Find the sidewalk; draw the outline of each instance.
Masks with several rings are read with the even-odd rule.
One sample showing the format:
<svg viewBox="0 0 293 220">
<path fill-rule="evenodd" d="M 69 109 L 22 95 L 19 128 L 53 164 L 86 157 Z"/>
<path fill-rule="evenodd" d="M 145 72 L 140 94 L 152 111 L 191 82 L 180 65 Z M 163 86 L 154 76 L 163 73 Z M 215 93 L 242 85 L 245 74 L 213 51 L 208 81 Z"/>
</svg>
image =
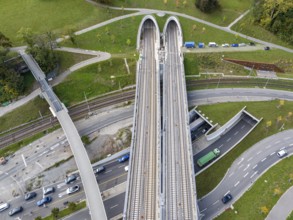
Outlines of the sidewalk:
<svg viewBox="0 0 293 220">
<path fill-rule="evenodd" d="M 282 220 L 286 220 L 290 213 L 292 212 L 293 208 L 293 187 L 291 187 L 283 194 L 267 216 L 266 220 L 277 220 L 275 219 Z"/>
</svg>

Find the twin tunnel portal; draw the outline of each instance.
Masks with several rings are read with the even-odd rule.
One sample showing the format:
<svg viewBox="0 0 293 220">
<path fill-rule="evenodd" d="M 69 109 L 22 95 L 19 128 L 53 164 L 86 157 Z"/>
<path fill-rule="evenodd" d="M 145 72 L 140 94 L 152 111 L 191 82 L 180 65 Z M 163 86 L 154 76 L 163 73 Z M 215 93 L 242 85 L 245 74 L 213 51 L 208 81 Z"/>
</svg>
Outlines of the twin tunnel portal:
<svg viewBox="0 0 293 220">
<path fill-rule="evenodd" d="M 140 56 L 137 67 L 136 100 L 135 105 L 130 166 L 130 172 L 128 176 L 128 184 L 126 192 L 124 211 L 124 219 L 191 219 L 198 219 L 198 210 L 196 202 L 196 192 L 191 140 L 189 126 L 189 119 L 183 60 L 181 49 L 183 40 L 181 27 L 176 17 L 170 17 L 164 27 L 163 33 L 161 36 L 156 20 L 151 16 L 146 16 L 141 22 L 137 39 L 137 46 Z"/>
</svg>

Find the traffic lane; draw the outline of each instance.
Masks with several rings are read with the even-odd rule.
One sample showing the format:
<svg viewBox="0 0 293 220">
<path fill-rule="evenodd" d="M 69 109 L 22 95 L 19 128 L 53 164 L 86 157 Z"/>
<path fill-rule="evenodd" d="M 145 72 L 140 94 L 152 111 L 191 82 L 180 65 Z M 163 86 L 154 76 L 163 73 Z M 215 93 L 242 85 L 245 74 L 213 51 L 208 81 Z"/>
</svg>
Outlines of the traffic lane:
<svg viewBox="0 0 293 220">
<path fill-rule="evenodd" d="M 110 165 L 112 166 L 106 165 L 104 165 L 106 169 L 104 170 L 106 171 L 96 174 L 97 179 L 99 183 L 102 183 L 114 178 L 115 177 L 121 175 L 121 173 L 125 173 L 125 167 L 128 166 L 129 161 L 127 161 L 123 163 L 114 162 Z"/>
<path fill-rule="evenodd" d="M 124 204 L 125 196 L 125 192 L 116 196 L 111 198 L 112 199 L 105 200 L 104 203 L 105 208 L 108 219 L 112 218 L 122 213 L 123 213 Z"/>
<path fill-rule="evenodd" d="M 199 172 L 199 171 L 204 168 L 200 168 L 197 164 L 197 160 L 209 152 L 215 149 L 215 148 L 219 148 L 221 152 L 220 158 L 225 152 L 226 152 L 231 149 L 231 147 L 235 145 L 238 141 L 242 139 L 244 135 L 248 133 L 252 128 L 253 126 L 248 123 L 244 120 L 241 120 L 225 134 L 219 139 L 197 154 L 193 156 L 194 164 L 194 169 L 195 173 Z"/>
<path fill-rule="evenodd" d="M 74 213 L 69 216 L 63 218 L 63 220 L 78 220 L 76 219 L 81 220 L 91 220 L 91 217 L 89 213 L 89 209 L 87 208 L 85 208 L 81 210 Z"/>
<path fill-rule="evenodd" d="M 101 183 L 98 182 L 101 192 L 104 191 L 105 191 L 118 185 L 122 183 L 127 181 L 127 173 L 124 173 L 116 177 L 105 182 Z"/>
</svg>

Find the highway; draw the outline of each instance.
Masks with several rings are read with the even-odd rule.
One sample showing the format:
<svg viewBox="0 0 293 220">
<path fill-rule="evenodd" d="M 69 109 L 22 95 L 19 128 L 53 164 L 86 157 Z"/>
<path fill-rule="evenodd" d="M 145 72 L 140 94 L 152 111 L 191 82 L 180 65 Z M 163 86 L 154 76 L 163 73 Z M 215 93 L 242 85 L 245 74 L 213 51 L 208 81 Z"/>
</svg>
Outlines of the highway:
<svg viewBox="0 0 293 220">
<path fill-rule="evenodd" d="M 141 219 L 157 219 L 159 215 L 159 171 L 158 167 L 160 155 L 159 153 L 160 145 L 160 137 L 159 92 L 159 75 L 157 71 L 157 65 L 156 56 L 159 32 L 156 25 L 152 19 L 146 19 L 143 23 L 141 31 L 140 44 L 140 60 L 138 64 L 137 79 L 137 92 L 135 105 L 133 133 L 131 156 L 130 167 L 127 192 L 125 202 L 125 208 L 124 219 L 132 220 Z"/>
<path fill-rule="evenodd" d="M 168 20 L 165 26 L 165 58 L 165 67 L 163 75 L 163 109 L 162 113 L 163 117 L 163 143 L 162 148 L 163 154 L 163 189 L 164 211 L 162 219 L 174 220 L 177 219 L 198 219 L 197 211 L 195 181 L 192 158 L 191 140 L 189 128 L 189 120 L 187 100 L 183 62 L 180 52 L 181 42 L 178 36 L 182 34 L 177 23 L 173 20 Z"/>
</svg>

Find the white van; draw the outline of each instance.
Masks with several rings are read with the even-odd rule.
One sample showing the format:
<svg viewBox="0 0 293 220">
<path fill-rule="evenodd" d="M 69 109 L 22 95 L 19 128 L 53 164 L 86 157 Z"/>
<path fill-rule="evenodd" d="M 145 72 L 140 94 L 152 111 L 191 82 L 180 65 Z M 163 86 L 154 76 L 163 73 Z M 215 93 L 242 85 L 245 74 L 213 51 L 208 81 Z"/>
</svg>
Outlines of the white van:
<svg viewBox="0 0 293 220">
<path fill-rule="evenodd" d="M 280 150 L 277 154 L 278 157 L 281 158 L 287 155 L 287 151 L 283 149 L 284 150 Z"/>
<path fill-rule="evenodd" d="M 0 212 L 1 212 L 9 208 L 10 207 L 9 203 L 3 203 L 1 204 L 0 205 Z"/>
<path fill-rule="evenodd" d="M 209 42 L 208 46 L 211 47 L 219 47 L 217 46 L 219 45 L 214 42 Z"/>
</svg>

